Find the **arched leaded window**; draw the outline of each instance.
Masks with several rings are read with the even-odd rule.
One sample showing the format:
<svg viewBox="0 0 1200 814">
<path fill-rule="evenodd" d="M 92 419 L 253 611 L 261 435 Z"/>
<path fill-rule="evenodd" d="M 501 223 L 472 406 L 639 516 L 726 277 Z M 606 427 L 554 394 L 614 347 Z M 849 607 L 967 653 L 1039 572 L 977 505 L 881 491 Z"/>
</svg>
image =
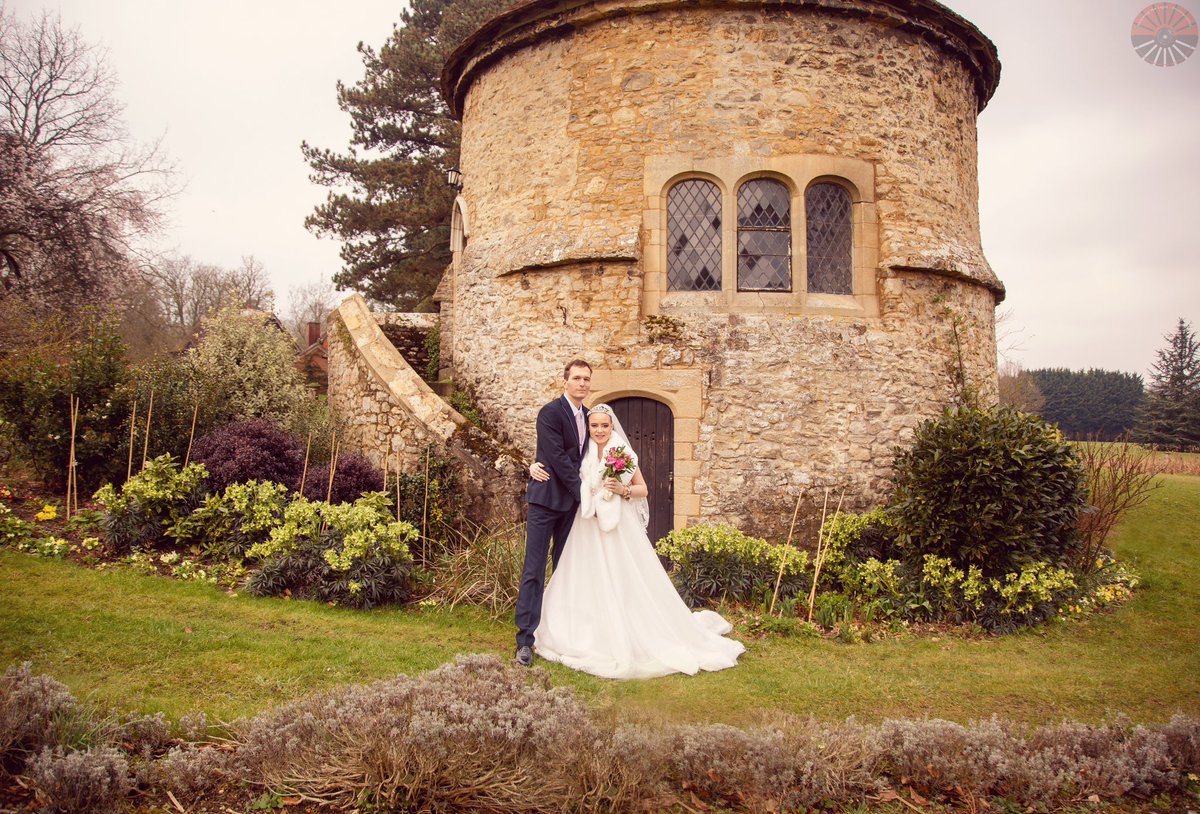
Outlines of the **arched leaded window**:
<svg viewBox="0 0 1200 814">
<path fill-rule="evenodd" d="M 698 179 L 688 179 L 675 184 L 668 193 L 668 289 L 674 291 L 715 291 L 721 289 L 721 192 L 715 183 Z"/>
<path fill-rule="evenodd" d="M 807 285 L 809 293 L 852 294 L 853 259 L 852 254 L 853 227 L 850 195 L 844 187 L 831 183 L 818 183 L 809 187 L 805 195 L 807 231 Z"/>
<path fill-rule="evenodd" d="M 786 184 L 770 179 L 756 179 L 743 183 L 738 192 L 738 223 L 737 236 L 738 258 L 737 285 L 739 291 L 791 291 L 791 247 L 790 193 Z"/>
</svg>

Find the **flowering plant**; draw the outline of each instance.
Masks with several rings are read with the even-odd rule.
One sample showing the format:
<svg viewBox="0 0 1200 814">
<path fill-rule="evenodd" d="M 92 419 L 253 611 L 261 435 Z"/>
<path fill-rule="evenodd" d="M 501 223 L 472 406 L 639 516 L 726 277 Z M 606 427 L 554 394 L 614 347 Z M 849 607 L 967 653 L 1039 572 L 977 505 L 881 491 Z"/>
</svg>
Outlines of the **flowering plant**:
<svg viewBox="0 0 1200 814">
<path fill-rule="evenodd" d="M 636 462 L 630 451 L 629 453 L 623 445 L 606 449 L 603 458 L 604 463 L 602 473 L 602 479 L 616 478 L 627 484 L 629 480 L 623 476 L 631 476 L 636 468 Z M 611 499 L 613 493 L 606 490 L 602 494 L 603 499 Z"/>
</svg>

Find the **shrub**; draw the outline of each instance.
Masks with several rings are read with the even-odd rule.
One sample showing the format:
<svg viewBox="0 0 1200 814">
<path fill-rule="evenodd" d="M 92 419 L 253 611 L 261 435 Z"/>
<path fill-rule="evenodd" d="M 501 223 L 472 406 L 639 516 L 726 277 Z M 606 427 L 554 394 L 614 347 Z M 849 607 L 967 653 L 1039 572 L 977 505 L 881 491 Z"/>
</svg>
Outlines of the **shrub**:
<svg viewBox="0 0 1200 814">
<path fill-rule="evenodd" d="M 46 803 L 42 811 L 51 814 L 76 814 L 80 812 L 103 812 L 112 810 L 127 796 L 132 787 L 128 772 L 128 762 L 123 754 L 111 746 L 102 746 L 85 751 L 70 751 L 59 749 L 45 749 L 31 761 L 28 772 L 39 795 Z"/>
<path fill-rule="evenodd" d="M 918 426 L 912 448 L 897 453 L 893 466 L 894 489 L 887 510 L 900 533 L 898 543 L 910 560 L 926 553 L 947 557 L 957 566 L 978 565 L 986 575 L 1002 575 L 1024 564 L 1037 561 L 1064 562 L 1076 543 L 1076 521 L 1085 499 L 1083 475 L 1076 453 L 1052 425 L 1009 408 L 981 409 L 960 406 Z"/>
<path fill-rule="evenodd" d="M 364 457 L 356 453 L 348 452 L 338 455 L 331 490 L 329 482 L 331 463 L 309 469 L 305 482 L 303 492 L 305 498 L 314 501 L 324 501 L 328 497 L 328 503 L 351 503 L 367 493 L 377 492 L 384 487 L 383 473 Z M 299 472 L 294 481 L 298 488 Z"/>
<path fill-rule="evenodd" d="M 294 364 L 296 350 L 294 341 L 283 330 L 277 330 L 262 313 L 242 313 L 239 309 L 229 308 L 203 321 L 202 337 L 198 345 L 189 352 L 188 359 L 202 398 L 217 411 L 211 418 L 215 426 L 239 418 L 265 418 L 285 425 L 294 411 L 310 397 L 301 375 Z"/>
<path fill-rule="evenodd" d="M 738 602 L 760 601 L 765 593 L 773 593 L 776 581 L 783 563 L 783 577 L 779 593 L 780 598 L 785 599 L 807 592 L 810 581 L 807 574 L 808 554 L 789 546 L 771 544 L 761 539 L 748 536 L 730 525 L 700 525 L 674 530 L 657 542 L 656 549 L 661 556 L 668 557 L 674 565 L 672 579 L 681 596 L 690 607 L 697 607 L 707 600 L 726 599 Z"/>
<path fill-rule="evenodd" d="M 993 632 L 1006 633 L 1041 623 L 1057 614 L 1060 608 L 1078 595 L 1078 587 L 1073 573 L 1044 562 L 1027 563 L 1018 570 L 999 577 L 987 577 L 977 565 L 970 565 L 964 570 L 956 567 L 949 558 L 925 555 L 921 576 L 922 590 L 931 617 L 956 622 L 974 622 Z"/>
<path fill-rule="evenodd" d="M 241 560 L 252 546 L 266 542 L 271 531 L 282 523 L 288 489 L 279 483 L 252 480 L 245 483 L 232 483 L 220 494 L 209 494 L 200 507 L 174 524 L 166 533 L 181 543 L 199 543 L 209 555 L 224 559 Z"/>
<path fill-rule="evenodd" d="M 109 547 L 116 552 L 124 552 L 133 547 L 156 547 L 163 539 L 168 529 L 190 514 L 203 499 L 207 472 L 203 465 L 191 464 L 181 469 L 169 453 L 148 461 L 145 468 L 123 484 L 119 491 L 111 484 L 107 484 L 95 493 L 94 499 L 102 505 L 104 512 L 101 522 Z"/>
<path fill-rule="evenodd" d="M 249 419 L 232 422 L 216 429 L 199 439 L 193 447 L 192 460 L 205 466 L 209 473 L 208 486 L 215 492 L 222 491 L 231 484 L 252 481 L 269 481 L 291 487 L 299 481 L 304 461 L 304 446 L 295 438 L 267 419 Z"/>
<path fill-rule="evenodd" d="M 1080 544 L 1073 562 L 1076 571 L 1083 574 L 1091 573 L 1103 563 L 1102 555 L 1108 536 L 1119 520 L 1129 511 L 1145 502 L 1152 491 L 1160 485 L 1156 463 L 1145 451 L 1123 440 L 1113 443 L 1103 443 L 1092 440 L 1076 446 L 1085 474 L 1088 491 L 1088 508 L 1079 517 Z"/>
<path fill-rule="evenodd" d="M 161 758 L 140 764 L 137 769 L 137 780 L 144 786 L 177 794 L 197 794 L 216 788 L 225 777 L 233 757 L 228 751 L 205 745 L 198 746 L 186 744 L 170 748 Z"/>
<path fill-rule="evenodd" d="M 351 810 L 369 799 L 377 811 L 499 811 L 628 810 L 646 796 L 635 778 L 610 771 L 620 758 L 601 739 L 586 710 L 568 688 L 550 688 L 548 675 L 539 670 L 528 671 L 501 663 L 495 656 L 458 656 L 454 662 L 417 678 L 400 676 L 363 687 L 346 687 L 283 706 L 235 726 L 236 770 L 245 780 L 269 789 L 303 795 L 309 801 Z"/>
<path fill-rule="evenodd" d="M 861 515 L 839 512 L 827 517 L 821 531 L 823 546 L 821 578 L 822 583 L 836 586 L 845 578 L 844 572 L 869 558 L 886 558 L 886 554 L 892 552 L 895 532 L 883 508 L 878 508 Z"/>
<path fill-rule="evenodd" d="M 113 321 L 104 319 L 92 310 L 84 310 L 72 324 L 35 320 L 29 334 L 36 344 L 0 352 L 0 417 L 4 420 L 6 438 L 39 477 L 58 488 L 65 485 L 71 443 L 70 398 L 79 399 L 75 444 L 76 472 L 81 487 L 88 491 L 123 472 L 128 428 L 128 400 L 126 351 Z"/>
<path fill-rule="evenodd" d="M 215 415 L 220 409 L 203 398 L 195 382 L 191 368 L 185 360 L 173 356 L 144 363 L 131 371 L 131 398 L 136 398 L 136 415 L 130 412 L 123 429 L 127 440 L 130 435 L 129 420 L 133 421 L 134 454 L 139 460 L 144 448 L 148 449 L 148 455 L 152 457 L 158 454 L 169 453 L 182 461 L 187 454 L 189 441 L 201 437 L 214 425 Z M 149 444 L 145 444 L 146 416 L 151 406 L 151 394 L 153 398 Z M 192 426 L 193 412 L 197 418 L 194 434 Z"/>
<path fill-rule="evenodd" d="M 262 568 L 251 575 L 246 589 L 254 595 L 291 595 L 363 608 L 406 601 L 409 596 L 412 559 L 407 545 L 418 536 L 409 524 L 395 521 L 390 512 L 388 498 L 380 492 L 362 496 L 352 504 L 330 504 L 298 498 L 286 507 L 282 524 L 272 530 L 267 541 L 253 546 L 247 556 L 264 560 Z"/>
<path fill-rule="evenodd" d="M 300 442 L 302 450 L 307 449 L 309 462 L 324 461 L 329 459 L 335 434 L 344 434 L 344 424 L 333 411 L 326 397 L 322 395 L 314 395 L 302 402 L 297 403 L 294 409 L 281 427 Z"/>
<path fill-rule="evenodd" d="M 38 753 L 44 747 L 57 743 L 62 735 L 62 724 L 74 720 L 75 700 L 66 686 L 47 676 L 32 674 L 30 662 L 26 662 L 18 666 L 9 667 L 0 679 L 0 765 L 10 771 L 21 766 L 30 755 Z"/>
<path fill-rule="evenodd" d="M 432 561 L 437 554 L 446 554 L 454 548 L 453 540 L 456 532 L 464 523 L 462 515 L 462 491 L 458 486 L 458 476 L 453 462 L 437 455 L 432 447 L 427 447 L 424 456 L 425 465 L 413 472 L 399 474 L 398 483 L 395 477 L 390 479 L 389 494 L 397 490 L 399 497 L 399 519 L 406 521 L 422 532 L 422 554 Z M 426 542 L 433 543 L 434 552 L 426 552 Z"/>
</svg>

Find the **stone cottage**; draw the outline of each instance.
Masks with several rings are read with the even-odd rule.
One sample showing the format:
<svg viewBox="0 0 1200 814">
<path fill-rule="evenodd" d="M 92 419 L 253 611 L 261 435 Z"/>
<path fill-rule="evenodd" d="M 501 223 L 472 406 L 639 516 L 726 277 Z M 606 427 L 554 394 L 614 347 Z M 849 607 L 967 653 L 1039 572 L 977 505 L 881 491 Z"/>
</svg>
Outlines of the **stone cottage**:
<svg viewBox="0 0 1200 814">
<path fill-rule="evenodd" d="M 443 70 L 443 95 L 462 122 L 461 186 L 452 227 L 453 263 L 439 289 L 441 361 L 518 458 L 533 451 L 535 410 L 558 391 L 563 361 L 580 356 L 594 365 L 593 400 L 614 402 L 643 457 L 655 511 L 653 535 L 697 521 L 727 521 L 761 535 L 785 535 L 798 496 L 807 515 L 819 514 L 826 490 L 846 508 L 863 509 L 885 497 L 893 451 L 918 424 L 970 390 L 989 402 L 996 392 L 994 309 L 1005 291 L 984 257 L 979 237 L 976 118 L 996 88 L 1000 70 L 995 47 L 973 25 L 932 0 L 531 0 L 489 21 L 456 50 Z M 343 387 L 367 409 L 360 364 L 357 388 Z M 359 349 L 377 339 L 358 336 L 346 346 Z M 397 445 L 376 428 L 376 444 Z"/>
</svg>

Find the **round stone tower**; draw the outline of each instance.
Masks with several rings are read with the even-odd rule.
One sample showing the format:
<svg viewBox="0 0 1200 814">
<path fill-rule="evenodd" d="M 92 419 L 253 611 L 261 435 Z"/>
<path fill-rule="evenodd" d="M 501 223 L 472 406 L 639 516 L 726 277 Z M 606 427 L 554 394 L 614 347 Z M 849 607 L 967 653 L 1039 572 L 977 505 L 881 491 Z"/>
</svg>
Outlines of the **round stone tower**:
<svg viewBox="0 0 1200 814">
<path fill-rule="evenodd" d="M 441 288 L 444 338 L 453 373 L 504 438 L 532 455 L 536 409 L 558 392 L 563 362 L 579 356 L 594 365 L 594 401 L 615 401 L 645 458 L 657 533 L 695 521 L 727 521 L 765 536 L 785 535 L 798 495 L 810 515 L 843 496 L 843 508 L 863 509 L 886 496 L 892 454 L 919 421 L 962 399 L 994 400 L 996 389 L 994 308 L 1005 292 L 980 250 L 975 119 L 996 88 L 1000 68 L 994 46 L 971 24 L 931 0 L 531 0 L 487 22 L 450 57 L 443 73 L 443 95 L 462 122 L 462 191 L 455 208 L 453 266 Z"/>
</svg>

